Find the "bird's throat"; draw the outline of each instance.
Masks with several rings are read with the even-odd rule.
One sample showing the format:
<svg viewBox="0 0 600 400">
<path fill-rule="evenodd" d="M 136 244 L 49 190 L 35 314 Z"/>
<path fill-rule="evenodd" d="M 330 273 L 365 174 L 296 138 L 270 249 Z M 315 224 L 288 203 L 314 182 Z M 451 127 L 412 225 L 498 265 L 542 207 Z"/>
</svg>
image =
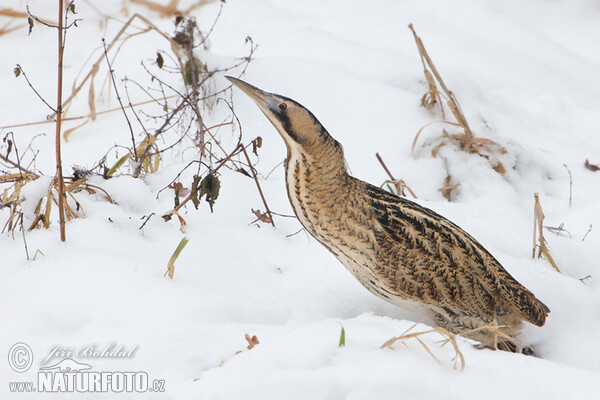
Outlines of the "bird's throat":
<svg viewBox="0 0 600 400">
<path fill-rule="evenodd" d="M 311 156 L 291 148 L 286 159 L 286 184 L 288 196 L 293 209 L 300 222 L 309 233 L 321 241 L 322 228 L 332 223 L 335 218 L 333 210 L 340 210 L 348 199 L 349 192 L 348 187 L 350 180 L 343 163 L 317 161 Z M 323 160 L 322 157 L 316 160 Z"/>
</svg>

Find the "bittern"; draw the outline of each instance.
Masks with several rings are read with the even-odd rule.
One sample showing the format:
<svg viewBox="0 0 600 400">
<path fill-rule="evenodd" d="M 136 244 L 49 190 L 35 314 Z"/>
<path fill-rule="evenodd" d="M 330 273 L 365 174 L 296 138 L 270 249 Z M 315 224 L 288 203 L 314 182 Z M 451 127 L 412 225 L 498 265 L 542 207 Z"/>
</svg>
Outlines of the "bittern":
<svg viewBox="0 0 600 400">
<path fill-rule="evenodd" d="M 542 327 L 550 310 L 531 292 L 510 275 L 502 266 L 480 243 L 458 226 L 432 210 L 351 176 L 347 171 L 342 146 L 328 132 L 310 111 L 292 99 L 263 91 L 239 79 L 226 77 L 252 99 L 275 127 L 286 144 L 285 177 L 289 201 L 301 225 L 339 260 L 365 288 L 375 295 L 393 304 L 420 313 L 436 325 L 491 347 L 514 352 L 521 348 L 519 336 L 523 320 Z"/>
</svg>

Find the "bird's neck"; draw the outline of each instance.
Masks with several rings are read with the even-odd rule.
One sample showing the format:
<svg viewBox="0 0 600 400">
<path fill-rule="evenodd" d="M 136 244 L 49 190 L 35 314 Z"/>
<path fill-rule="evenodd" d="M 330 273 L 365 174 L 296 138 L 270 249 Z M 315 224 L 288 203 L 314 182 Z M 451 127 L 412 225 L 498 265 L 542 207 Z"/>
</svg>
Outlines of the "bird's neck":
<svg viewBox="0 0 600 400">
<path fill-rule="evenodd" d="M 286 160 L 286 183 L 289 200 L 295 213 L 302 225 L 314 235 L 316 229 L 324 216 L 334 209 L 340 208 L 348 199 L 348 195 L 353 191 L 349 190 L 352 180 L 347 172 L 344 161 L 343 154 L 313 155 L 293 149 L 288 150 L 288 156 Z"/>
<path fill-rule="evenodd" d="M 303 191 L 308 191 L 308 195 L 312 197 L 316 196 L 320 196 L 322 191 L 329 197 L 335 196 L 337 189 L 343 188 L 346 181 L 350 179 L 346 167 L 343 154 L 332 153 L 320 154 L 313 154 L 296 150 L 292 148 L 288 150 L 288 156 L 286 160 L 286 181 L 288 190 L 294 189 L 298 187 Z"/>
</svg>

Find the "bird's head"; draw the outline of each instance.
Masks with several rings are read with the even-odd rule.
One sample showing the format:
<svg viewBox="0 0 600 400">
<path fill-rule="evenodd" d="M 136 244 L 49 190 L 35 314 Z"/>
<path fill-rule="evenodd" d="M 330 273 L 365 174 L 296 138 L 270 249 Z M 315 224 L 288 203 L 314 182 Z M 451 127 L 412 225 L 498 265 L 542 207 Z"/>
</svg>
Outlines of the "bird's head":
<svg viewBox="0 0 600 400">
<path fill-rule="evenodd" d="M 252 99 L 275 127 L 283 139 L 289 151 L 296 150 L 313 158 L 322 158 L 323 151 L 331 157 L 340 158 L 343 164 L 343 152 L 340 144 L 330 136 L 327 131 L 310 111 L 292 99 L 276 94 L 266 92 L 239 79 L 227 76 L 230 81 Z"/>
</svg>

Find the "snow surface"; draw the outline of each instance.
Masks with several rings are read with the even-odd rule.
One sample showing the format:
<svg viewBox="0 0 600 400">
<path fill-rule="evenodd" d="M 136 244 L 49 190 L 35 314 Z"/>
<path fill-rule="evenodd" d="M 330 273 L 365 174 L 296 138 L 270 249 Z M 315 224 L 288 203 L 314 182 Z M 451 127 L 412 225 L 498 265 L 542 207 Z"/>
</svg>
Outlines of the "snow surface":
<svg viewBox="0 0 600 400">
<path fill-rule="evenodd" d="M 174 281 L 163 277 L 168 260 L 182 237 L 178 223 L 153 216 L 141 231 L 142 218 L 155 212 L 158 216 L 172 208 L 172 194 L 156 194 L 197 154 L 191 149 L 171 152 L 158 172 L 141 180 L 125 175 L 106 181 L 94 178 L 119 204 L 109 204 L 102 195 L 77 195 L 86 215 L 67 224 L 67 243 L 59 243 L 56 215 L 49 230 L 36 230 L 25 234 L 30 253 L 44 252 L 27 262 L 20 234 L 0 238 L 0 360 L 5 360 L 13 343 L 26 342 L 34 352 L 34 368 L 20 375 L 0 361 L 1 398 L 43 398 L 42 394 L 9 393 L 8 382 L 34 380 L 39 362 L 53 346 L 78 348 L 93 344 L 101 348 L 112 342 L 137 349 L 132 359 L 77 359 L 93 365 L 95 371 L 146 371 L 152 379 L 165 379 L 164 394 L 89 394 L 92 398 L 237 399 L 463 399 L 467 398 L 600 399 L 600 175 L 584 168 L 585 158 L 600 164 L 600 2 L 593 0 L 474 1 L 229 0 L 212 34 L 209 60 L 224 67 L 248 52 L 245 37 L 250 35 L 259 46 L 244 79 L 266 90 L 289 96 L 307 106 L 343 146 L 352 174 L 379 186 L 387 177 L 373 155 L 378 151 L 397 178 L 403 178 L 419 197 L 418 202 L 446 216 L 475 236 L 514 276 L 553 310 L 543 328 L 527 325 L 523 332 L 539 358 L 477 349 L 467 339 L 457 339 L 467 363 L 464 372 L 453 369 L 451 346 L 439 348 L 435 334 L 423 338 L 441 362 L 435 362 L 415 340 L 382 351 L 383 342 L 408 330 L 419 317 L 381 301 L 363 289 L 328 251 L 303 233 L 287 237 L 301 228 L 295 219 L 276 218 L 277 228 L 254 224 L 250 209 L 264 208 L 251 178 L 223 169 L 221 194 L 211 215 L 207 205 L 186 208 L 188 244 L 177 261 Z M 426 87 L 409 23 L 413 23 L 445 80 L 457 96 L 475 133 L 503 144 L 509 152 L 500 158 L 508 170 L 503 177 L 492 170 L 484 158 L 443 147 L 454 181 L 462 183 L 450 204 L 438 190 L 445 176 L 442 159 L 430 157 L 431 146 L 410 151 L 415 132 L 435 118 L 418 105 Z M 25 28 L 2 36 L 0 126 L 43 120 L 49 112 L 20 78 L 14 79 L 12 69 L 19 62 L 42 95 L 55 99 L 55 32 L 37 25 L 29 38 Z M 290 215 L 281 165 L 265 180 L 265 176 L 286 156 L 283 141 L 253 103 L 239 91 L 232 95 L 246 141 L 260 135 L 265 140 L 257 167 L 271 209 Z M 129 146 L 129 133 L 121 113 L 105 114 L 77 131 L 64 146 L 65 166 L 91 166 L 115 144 Z M 87 2 L 77 1 L 79 27 L 69 34 L 65 59 L 65 93 L 93 50 L 101 47 L 101 37 L 112 38 L 121 26 L 114 20 L 106 26 Z M 539 192 L 548 227 L 563 224 L 571 236 L 546 233 L 550 249 L 563 274 L 556 273 L 545 259 L 531 260 L 533 192 Z M 139 61 L 154 59 L 157 50 L 169 46 L 150 33 L 123 47 L 115 72 L 119 77 L 146 78 Z M 46 133 L 33 142 L 40 151 L 35 167 L 47 175 L 53 174 L 52 124 L 11 129 L 21 150 L 35 134 Z M 29 3 L 34 13 L 53 20 L 55 2 L 4 0 L 3 6 L 22 10 Z M 217 2 L 194 11 L 201 27 L 209 27 L 219 8 Z M 141 11 L 165 31 L 172 31 L 172 22 L 142 8 L 130 6 L 130 11 Z M 28 200 L 46 191 L 49 179 L 41 179 L 27 187 Z M 87 112 L 87 92 L 79 96 L 69 113 L 77 116 Z M 117 16 L 122 1 L 102 1 L 103 12 Z M 118 103 L 105 91 L 97 109 L 109 109 Z M 230 114 L 221 103 L 209 119 L 220 122 Z M 423 132 L 419 144 L 438 135 L 440 128 L 432 127 Z M 256 335 L 261 343 L 248 351 L 244 334 Z M 572 171 L 573 197 L 569 208 L 569 176 L 564 164 Z M 338 347 L 341 325 L 346 331 L 346 347 Z M 227 83 L 220 75 L 213 84 L 223 88 Z M 26 200 L 23 208 L 30 211 L 36 205 Z"/>
</svg>

